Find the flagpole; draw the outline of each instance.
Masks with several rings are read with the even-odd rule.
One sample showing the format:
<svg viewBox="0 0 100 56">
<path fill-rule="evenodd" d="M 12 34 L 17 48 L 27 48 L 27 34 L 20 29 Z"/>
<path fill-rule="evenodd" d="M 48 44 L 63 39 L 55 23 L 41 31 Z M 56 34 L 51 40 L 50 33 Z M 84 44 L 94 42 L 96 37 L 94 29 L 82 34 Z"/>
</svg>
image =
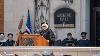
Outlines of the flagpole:
<svg viewBox="0 0 100 56">
<path fill-rule="evenodd" d="M 21 17 L 23 18 L 21 18 L 19 23 L 18 30 L 19 34 L 22 33 L 21 31 L 23 23 L 23 20 L 24 16 Z"/>
</svg>

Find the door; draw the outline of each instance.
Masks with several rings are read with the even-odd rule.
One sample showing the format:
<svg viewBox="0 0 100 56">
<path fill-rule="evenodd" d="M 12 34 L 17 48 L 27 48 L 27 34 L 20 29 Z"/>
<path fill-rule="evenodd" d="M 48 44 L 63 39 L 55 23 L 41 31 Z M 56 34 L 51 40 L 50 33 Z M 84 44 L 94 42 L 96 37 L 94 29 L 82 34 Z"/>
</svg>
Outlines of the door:
<svg viewBox="0 0 100 56">
<path fill-rule="evenodd" d="M 95 14 L 96 22 L 96 45 L 99 46 L 100 46 L 100 11 L 99 10 L 100 8 L 98 8 L 95 13 L 97 14 Z"/>
</svg>

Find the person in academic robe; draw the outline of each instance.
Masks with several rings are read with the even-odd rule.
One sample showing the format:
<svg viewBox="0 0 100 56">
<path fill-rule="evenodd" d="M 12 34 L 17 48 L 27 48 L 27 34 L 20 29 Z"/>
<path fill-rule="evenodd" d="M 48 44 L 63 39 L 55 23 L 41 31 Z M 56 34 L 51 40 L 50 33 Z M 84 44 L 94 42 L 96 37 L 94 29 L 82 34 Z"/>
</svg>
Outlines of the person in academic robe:
<svg viewBox="0 0 100 56">
<path fill-rule="evenodd" d="M 78 45 L 79 46 L 86 47 L 90 46 L 90 40 L 86 39 L 87 32 L 86 34 L 86 32 L 82 32 L 81 35 L 81 39 L 77 41 Z"/>
<path fill-rule="evenodd" d="M 48 28 L 48 23 L 44 22 L 42 23 L 41 24 L 42 28 L 39 32 L 39 34 L 43 36 L 47 41 L 48 39 L 49 45 L 49 46 L 53 46 L 55 41 L 55 36 L 52 30 Z"/>
<path fill-rule="evenodd" d="M 67 35 L 67 39 L 66 37 L 62 42 L 62 45 L 65 46 L 76 46 L 77 44 L 77 39 L 73 38 L 71 33 L 68 33 Z"/>
<path fill-rule="evenodd" d="M 7 39 L 5 39 L 5 37 L 4 33 L 0 33 L 0 46 L 6 46 L 6 43 Z"/>
<path fill-rule="evenodd" d="M 7 37 L 8 37 L 7 41 L 6 42 L 6 46 L 14 46 L 15 44 L 15 40 L 13 40 L 13 34 L 11 33 L 9 33 Z"/>
</svg>

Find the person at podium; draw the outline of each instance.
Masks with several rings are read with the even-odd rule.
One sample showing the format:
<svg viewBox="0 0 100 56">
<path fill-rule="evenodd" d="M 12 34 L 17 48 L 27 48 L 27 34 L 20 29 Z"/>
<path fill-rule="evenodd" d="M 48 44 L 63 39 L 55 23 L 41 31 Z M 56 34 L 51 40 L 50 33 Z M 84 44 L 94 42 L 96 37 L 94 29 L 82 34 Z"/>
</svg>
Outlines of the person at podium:
<svg viewBox="0 0 100 56">
<path fill-rule="evenodd" d="M 62 45 L 65 46 L 76 46 L 77 44 L 77 39 L 73 38 L 71 33 L 68 33 L 67 35 L 67 39 L 66 37 L 62 42 Z"/>
<path fill-rule="evenodd" d="M 77 44 L 78 42 L 78 46 L 85 47 L 91 46 L 90 45 L 90 40 L 86 39 L 87 32 L 86 34 L 86 32 L 82 32 L 81 34 L 81 38 L 82 39 L 78 40 Z"/>
<path fill-rule="evenodd" d="M 49 45 L 50 46 L 54 46 L 55 38 L 55 36 L 52 30 L 50 28 L 49 30 L 48 23 L 44 22 L 42 23 L 41 24 L 41 28 L 42 28 L 39 32 L 39 34 L 43 36 L 47 41 L 48 39 Z"/>
</svg>

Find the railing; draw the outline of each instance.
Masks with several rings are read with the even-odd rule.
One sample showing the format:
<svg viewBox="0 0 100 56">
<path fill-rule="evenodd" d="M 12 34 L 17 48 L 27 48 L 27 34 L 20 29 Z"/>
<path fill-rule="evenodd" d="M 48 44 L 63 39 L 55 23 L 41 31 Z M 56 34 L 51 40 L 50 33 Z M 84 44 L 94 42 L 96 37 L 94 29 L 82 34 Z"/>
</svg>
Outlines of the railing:
<svg viewBox="0 0 100 56">
<path fill-rule="evenodd" d="M 9 56 L 14 56 L 12 55 L 16 54 L 20 56 L 32 56 L 33 54 L 37 54 L 41 56 L 44 54 L 48 54 L 52 53 L 56 56 L 68 55 L 71 56 L 95 56 L 100 55 L 100 47 L 62 47 L 50 46 L 52 47 L 48 46 L 15 46 L 13 47 L 0 47 L 0 54 L 4 55 L 5 54 Z"/>
</svg>

